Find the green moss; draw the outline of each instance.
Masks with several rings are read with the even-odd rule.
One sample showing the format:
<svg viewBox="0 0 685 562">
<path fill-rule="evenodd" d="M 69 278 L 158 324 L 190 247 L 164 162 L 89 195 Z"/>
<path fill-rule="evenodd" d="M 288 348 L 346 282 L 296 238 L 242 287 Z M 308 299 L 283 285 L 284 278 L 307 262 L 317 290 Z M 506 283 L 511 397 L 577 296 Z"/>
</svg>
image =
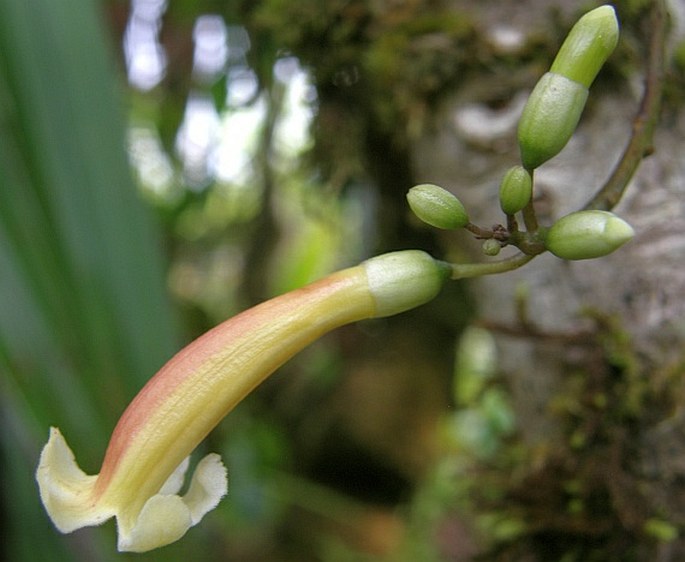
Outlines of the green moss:
<svg viewBox="0 0 685 562">
<path fill-rule="evenodd" d="M 589 310 L 585 315 L 594 321 L 594 329 L 583 335 L 569 334 L 568 340 L 558 333 L 560 363 L 569 365 L 562 385 L 548 412 L 561 432 L 557 439 L 532 446 L 512 431 L 517 418 L 507 420 L 507 431 L 487 435 L 489 455 L 477 454 L 483 448 L 461 448 L 462 455 L 472 454 L 467 466 L 460 474 L 467 499 L 465 509 L 491 546 L 482 557 L 492 561 L 531 559 L 545 561 L 644 560 L 655 554 L 659 543 L 675 540 L 678 530 L 668 513 L 662 513 L 641 468 L 642 436 L 667 419 L 684 393 L 675 390 L 682 387 L 684 371 L 682 364 L 661 374 L 650 373 L 638 354 L 620 319 Z M 471 394 L 469 412 L 486 410 L 488 393 Z M 487 391 L 496 391 L 506 399 L 506 385 L 494 377 Z M 515 529 L 512 534 L 501 529 Z"/>
<path fill-rule="evenodd" d="M 372 81 L 375 104 L 373 109 L 381 125 L 389 129 L 417 118 L 434 97 L 456 83 L 466 67 L 474 61 L 475 31 L 472 23 L 463 15 L 453 12 L 434 12 L 418 13 L 411 19 L 385 27 L 375 35 L 364 57 L 364 67 Z"/>
<path fill-rule="evenodd" d="M 669 522 L 655 517 L 649 519 L 645 522 L 644 529 L 645 534 L 653 537 L 660 542 L 673 542 L 679 535 L 678 527 Z"/>
</svg>

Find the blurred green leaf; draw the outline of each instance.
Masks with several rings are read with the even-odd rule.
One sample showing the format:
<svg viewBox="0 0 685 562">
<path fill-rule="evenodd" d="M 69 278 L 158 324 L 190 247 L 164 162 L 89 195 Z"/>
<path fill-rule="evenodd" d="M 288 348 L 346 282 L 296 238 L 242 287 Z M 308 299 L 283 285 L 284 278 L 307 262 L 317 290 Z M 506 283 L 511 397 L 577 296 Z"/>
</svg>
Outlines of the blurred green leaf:
<svg viewBox="0 0 685 562">
<path fill-rule="evenodd" d="M 88 471 L 96 472 L 112 426 L 128 400 L 177 348 L 177 325 L 166 295 L 165 272 L 160 236 L 149 212 L 139 199 L 131 177 L 125 147 L 125 124 L 118 80 L 97 3 L 86 0 L 30 0 L 23 2 L 0 0 L 0 403 L 3 413 L 2 447 L 7 481 L 3 483 L 8 509 L 4 540 L 10 560 L 71 560 L 67 545 L 81 544 L 73 559 L 96 559 L 97 545 L 82 546 L 94 535 L 83 533 L 64 538 L 53 530 L 41 508 L 33 478 L 37 456 L 50 424 L 61 426 Z"/>
</svg>

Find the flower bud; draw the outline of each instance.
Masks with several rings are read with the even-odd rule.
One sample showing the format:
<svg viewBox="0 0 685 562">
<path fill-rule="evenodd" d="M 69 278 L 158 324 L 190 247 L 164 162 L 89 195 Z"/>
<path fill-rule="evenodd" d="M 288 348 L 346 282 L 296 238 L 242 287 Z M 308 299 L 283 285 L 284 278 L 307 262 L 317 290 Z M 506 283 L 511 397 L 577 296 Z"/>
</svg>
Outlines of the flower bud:
<svg viewBox="0 0 685 562">
<path fill-rule="evenodd" d="M 500 205 L 504 213 L 512 215 L 520 211 L 527 205 L 531 198 L 532 194 L 532 179 L 530 174 L 526 169 L 521 166 L 514 166 L 508 170 L 504 176 L 500 186 L 499 197 Z"/>
<path fill-rule="evenodd" d="M 493 257 L 498 255 L 501 250 L 501 244 L 496 240 L 492 238 L 484 240 L 482 246 L 482 250 L 485 255 Z"/>
<path fill-rule="evenodd" d="M 404 250 L 385 254 L 369 259 L 363 263 L 367 276 L 369 288 L 375 303 L 375 312 L 374 317 L 382 317 L 396 314 L 410 309 L 425 303 L 434 298 L 438 293 L 449 276 L 450 270 L 449 266 L 433 258 L 427 253 L 417 250 Z"/>
<path fill-rule="evenodd" d="M 522 160 L 525 168 L 531 171 L 560 152 L 573 134 L 585 105 L 588 94 L 588 89 L 602 66 L 617 44 L 619 31 L 614 9 L 607 5 L 586 13 L 573 27 L 559 51 L 549 72 L 542 77 L 534 89 L 524 109 L 519 123 L 518 136 Z"/>
<path fill-rule="evenodd" d="M 581 17 L 571 30 L 561 47 L 554 61 L 550 70 L 555 73 L 560 74 L 589 88 L 600 69 L 617 45 L 619 34 L 619 28 L 615 13 L 614 8 L 608 5 L 604 5 L 593 10 Z"/>
<path fill-rule="evenodd" d="M 587 100 L 588 89 L 581 84 L 556 73 L 548 72 L 538 81 L 525 106 L 518 127 L 518 138 L 523 166 L 528 170 L 533 170 L 560 152 L 565 146 L 575 130 Z"/>
<path fill-rule="evenodd" d="M 432 226 L 443 229 L 456 229 L 468 225 L 469 219 L 465 209 L 460 201 L 450 192 L 436 185 L 430 184 L 422 184 L 411 188 L 407 194 L 407 198 L 410 208 L 419 219 Z"/>
<path fill-rule="evenodd" d="M 635 232 L 630 225 L 611 212 L 598 210 L 588 210 L 575 212 L 565 216 L 555 223 L 549 230 L 545 239 L 545 247 L 556 256 L 568 260 L 577 260 L 597 258 L 611 253 L 633 238 Z"/>
</svg>

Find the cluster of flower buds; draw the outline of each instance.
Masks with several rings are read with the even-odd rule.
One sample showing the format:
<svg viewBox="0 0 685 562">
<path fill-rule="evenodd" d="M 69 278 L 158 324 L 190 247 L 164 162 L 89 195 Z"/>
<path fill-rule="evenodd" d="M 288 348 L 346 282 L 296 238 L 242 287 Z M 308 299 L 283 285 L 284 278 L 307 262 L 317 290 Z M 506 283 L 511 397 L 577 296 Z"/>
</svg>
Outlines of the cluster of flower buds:
<svg viewBox="0 0 685 562">
<path fill-rule="evenodd" d="M 589 12 L 579 19 L 562 45 L 550 69 L 538 82 L 525 105 L 518 127 L 518 140 L 522 164 L 511 167 L 505 174 L 500 184 L 499 201 L 501 209 L 508 217 L 507 224 L 517 230 L 515 215 L 523 211 L 529 238 L 534 244 L 525 241 L 525 236 L 502 237 L 478 228 L 471 224 L 464 206 L 452 193 L 436 185 L 424 184 L 412 188 L 407 195 L 410 207 L 420 219 L 430 225 L 443 229 L 468 228 L 484 239 L 483 252 L 489 256 L 497 256 L 503 244 L 512 243 L 531 255 L 546 250 L 563 259 L 576 260 L 602 257 L 612 252 L 632 238 L 633 230 L 627 223 L 612 213 L 592 210 L 575 212 L 564 217 L 548 229 L 537 227 L 537 220 L 531 221 L 533 190 L 533 170 L 562 151 L 575 130 L 587 100 L 589 88 L 604 63 L 617 45 L 619 30 L 614 8 L 604 5 Z"/>
</svg>

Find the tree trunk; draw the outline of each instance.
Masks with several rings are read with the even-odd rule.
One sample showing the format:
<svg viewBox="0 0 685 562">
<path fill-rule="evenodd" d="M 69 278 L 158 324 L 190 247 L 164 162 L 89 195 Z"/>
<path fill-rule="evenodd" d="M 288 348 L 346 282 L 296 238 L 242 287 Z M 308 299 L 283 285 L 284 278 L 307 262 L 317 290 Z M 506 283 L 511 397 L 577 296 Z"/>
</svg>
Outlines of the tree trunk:
<svg viewBox="0 0 685 562">
<path fill-rule="evenodd" d="M 633 551 L 656 560 L 681 560 L 685 554 L 685 541 L 672 537 L 685 518 L 685 453 L 683 401 L 683 341 L 685 337 L 685 236 L 685 161 L 682 156 L 685 121 L 684 107 L 667 104 L 654 140 L 654 153 L 644 160 L 615 212 L 636 228 L 635 240 L 605 259 L 566 262 L 546 253 L 515 272 L 470 282 L 477 296 L 479 323 L 491 328 L 498 342 L 500 366 L 513 402 L 521 442 L 539 453 L 519 480 L 512 480 L 509 499 L 519 497 L 519 506 L 534 506 L 549 513 L 546 521 L 537 520 L 537 539 L 578 534 L 577 518 L 559 512 L 552 500 L 569 494 L 554 488 L 544 501 L 534 499 L 530 486 L 558 479 L 557 489 L 575 477 L 582 483 L 581 499 L 604 498 L 602 508 L 580 519 L 603 524 L 583 531 L 590 537 L 603 536 L 607 545 L 632 532 Z M 488 88 L 480 74 L 437 109 L 425 134 L 414 144 L 414 161 L 417 179 L 442 184 L 460 197 L 475 223 L 488 227 L 503 220 L 497 200 L 499 182 L 506 168 L 517 163 L 516 121 L 534 79 L 522 89 L 512 82 L 505 86 L 498 76 Z M 628 141 L 642 92 L 641 69 L 636 68 L 623 85 L 601 77 L 590 93 L 590 101 L 577 132 L 563 152 L 536 172 L 536 198 L 543 225 L 583 207 L 610 173 Z M 536 2 L 518 2 L 507 9 L 492 13 L 485 2 L 476 17 L 489 37 L 501 34 L 521 39 L 541 29 L 516 14 L 533 13 L 538 18 L 551 16 L 550 3 L 562 7 L 565 2 L 545 2 L 545 10 L 535 9 Z M 479 243 L 464 238 L 463 245 L 472 249 L 471 259 L 479 260 Z M 495 104 L 510 87 L 509 102 Z M 553 30 L 552 20 L 537 24 Z M 632 28 L 624 37 L 634 40 Z M 480 4 L 470 3 L 473 10 L 480 10 Z M 533 508 L 526 513 L 530 524 Z"/>
</svg>

